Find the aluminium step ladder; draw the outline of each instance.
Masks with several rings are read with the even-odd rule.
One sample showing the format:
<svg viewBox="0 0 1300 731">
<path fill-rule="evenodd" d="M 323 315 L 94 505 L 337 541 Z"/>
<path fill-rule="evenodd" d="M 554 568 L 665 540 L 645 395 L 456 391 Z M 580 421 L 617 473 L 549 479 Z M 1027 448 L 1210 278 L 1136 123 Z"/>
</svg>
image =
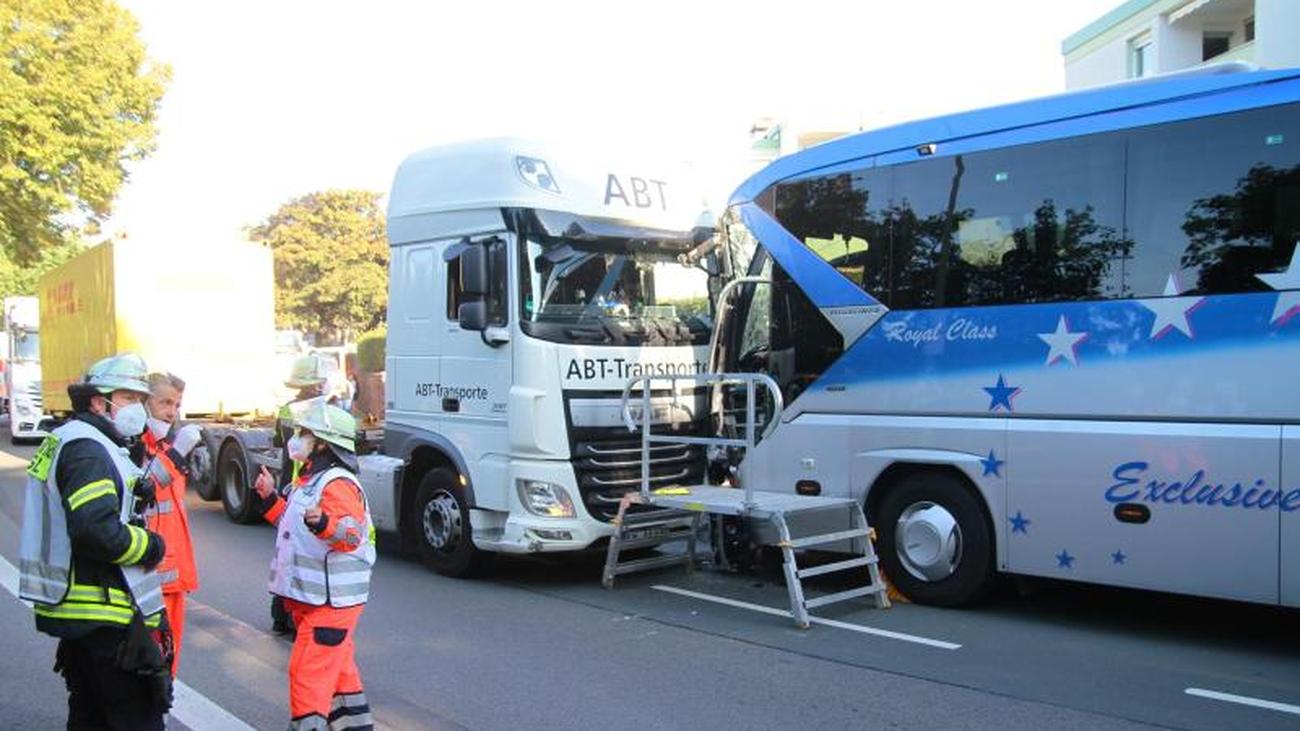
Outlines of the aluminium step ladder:
<svg viewBox="0 0 1300 731">
<path fill-rule="evenodd" d="M 732 516 L 752 521 L 765 521 L 773 526 L 783 558 L 783 570 L 792 615 L 797 626 L 807 628 L 810 623 L 809 609 L 869 595 L 879 609 L 891 606 L 872 542 L 874 535 L 857 500 L 753 490 L 752 480 L 746 480 L 743 489 L 708 485 L 672 486 L 651 490 L 649 453 L 653 443 L 686 444 L 743 448 L 748 453 L 779 424 L 783 403 L 779 385 L 762 373 L 721 374 L 647 376 L 630 379 L 624 389 L 621 407 L 623 418 L 630 431 L 640 429 L 642 438 L 641 490 L 624 496 L 615 520 L 615 532 L 610 541 L 602 584 L 611 589 L 617 575 L 681 564 L 690 571 L 694 566 L 696 541 L 702 515 Z M 744 438 L 675 436 L 653 433 L 650 396 L 653 382 L 671 382 L 674 400 L 678 397 L 678 381 L 690 381 L 705 385 L 744 385 L 746 397 Z M 810 577 L 865 568 L 866 583 L 851 589 L 809 598 L 802 582 Z M 848 540 L 853 558 L 802 568 L 797 564 L 796 550 L 841 543 Z M 833 515 L 837 510 L 845 516 L 848 529 L 794 536 L 791 530 L 791 520 L 816 514 Z M 688 546 L 684 554 L 620 561 L 622 552 L 635 547 L 658 545 L 673 540 L 685 540 Z M 763 435 L 757 435 L 755 396 L 760 383 L 773 398 L 772 416 Z M 631 390 L 642 383 L 639 419 L 632 417 Z M 630 513 L 631 506 L 639 504 L 660 510 Z M 655 530 L 641 531 L 642 526 L 653 526 Z"/>
</svg>

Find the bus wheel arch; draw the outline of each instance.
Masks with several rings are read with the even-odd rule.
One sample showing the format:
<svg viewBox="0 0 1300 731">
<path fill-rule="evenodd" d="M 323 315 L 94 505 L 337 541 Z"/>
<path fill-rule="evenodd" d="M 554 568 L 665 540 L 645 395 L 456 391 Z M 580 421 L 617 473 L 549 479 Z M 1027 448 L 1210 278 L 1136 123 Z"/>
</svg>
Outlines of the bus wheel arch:
<svg viewBox="0 0 1300 731">
<path fill-rule="evenodd" d="M 877 551 L 890 581 L 908 597 L 919 603 L 941 606 L 961 606 L 978 602 L 992 588 L 996 572 L 996 537 L 990 512 L 984 497 L 967 475 L 951 465 L 934 464 L 894 463 L 882 473 L 868 491 L 865 508 L 877 535 Z"/>
</svg>

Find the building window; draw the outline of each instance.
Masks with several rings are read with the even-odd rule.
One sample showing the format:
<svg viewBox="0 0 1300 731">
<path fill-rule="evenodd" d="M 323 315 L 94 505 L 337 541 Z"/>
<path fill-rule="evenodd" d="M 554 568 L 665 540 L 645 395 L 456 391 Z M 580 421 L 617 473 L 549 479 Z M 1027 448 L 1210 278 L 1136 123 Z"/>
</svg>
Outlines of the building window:
<svg viewBox="0 0 1300 731">
<path fill-rule="evenodd" d="M 1229 51 L 1232 33 L 1223 31 L 1207 31 L 1203 33 L 1202 52 L 1202 60 L 1207 61 Z"/>
<path fill-rule="evenodd" d="M 1129 41 L 1129 78 L 1141 78 L 1154 73 L 1151 35 L 1143 34 Z"/>
<path fill-rule="evenodd" d="M 1244 21 L 1243 25 L 1244 39 L 1245 42 L 1252 42 L 1255 38 L 1255 18 L 1253 15 L 1247 17 Z"/>
</svg>

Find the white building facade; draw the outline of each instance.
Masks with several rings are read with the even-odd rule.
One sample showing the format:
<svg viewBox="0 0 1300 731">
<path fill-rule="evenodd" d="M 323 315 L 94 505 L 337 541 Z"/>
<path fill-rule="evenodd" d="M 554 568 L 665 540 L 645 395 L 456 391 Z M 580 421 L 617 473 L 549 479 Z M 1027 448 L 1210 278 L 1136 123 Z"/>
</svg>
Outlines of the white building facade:
<svg viewBox="0 0 1300 731">
<path fill-rule="evenodd" d="M 1300 67 L 1300 0 L 1129 0 L 1064 40 L 1062 45 L 1067 89 L 1078 89 L 1229 61 L 1244 61 L 1270 68 Z"/>
</svg>

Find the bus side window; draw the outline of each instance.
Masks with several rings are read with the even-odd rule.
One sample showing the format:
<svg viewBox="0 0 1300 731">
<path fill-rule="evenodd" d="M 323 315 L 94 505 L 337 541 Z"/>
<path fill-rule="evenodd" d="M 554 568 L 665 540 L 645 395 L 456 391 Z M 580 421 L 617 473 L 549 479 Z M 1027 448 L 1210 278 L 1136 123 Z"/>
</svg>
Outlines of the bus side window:
<svg viewBox="0 0 1300 731">
<path fill-rule="evenodd" d="M 1221 294 L 1271 290 L 1257 275 L 1286 269 L 1300 231 L 1300 103 L 1133 130 L 1129 135 L 1127 221 L 1136 249 L 1123 285 L 1136 296 L 1160 296 L 1171 273 L 1189 270 L 1179 283 L 1184 294 Z"/>
</svg>

